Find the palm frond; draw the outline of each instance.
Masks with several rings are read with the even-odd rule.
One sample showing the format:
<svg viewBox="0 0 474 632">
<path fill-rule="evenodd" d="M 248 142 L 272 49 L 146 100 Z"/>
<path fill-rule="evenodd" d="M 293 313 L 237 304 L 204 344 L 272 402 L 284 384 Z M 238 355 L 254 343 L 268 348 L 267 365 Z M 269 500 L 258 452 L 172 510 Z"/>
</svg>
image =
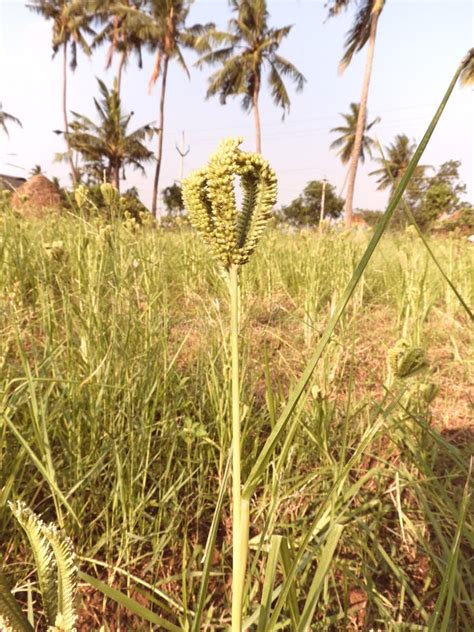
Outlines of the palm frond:
<svg viewBox="0 0 474 632">
<path fill-rule="evenodd" d="M 461 86 L 468 86 L 474 84 L 474 48 L 471 48 L 470 50 L 464 58 L 462 62 L 463 67 L 460 76 L 460 82 Z"/>
<path fill-rule="evenodd" d="M 276 64 L 271 64 L 271 68 L 268 81 L 269 85 L 271 88 L 271 95 L 275 104 L 283 108 L 283 117 L 290 107 L 290 100 L 285 86 L 281 76 L 276 67 Z"/>
<path fill-rule="evenodd" d="M 234 52 L 234 46 L 230 46 L 228 47 L 212 51 L 202 56 L 196 61 L 195 66 L 201 69 L 205 64 L 212 65 L 224 62 L 232 56 Z"/>
<path fill-rule="evenodd" d="M 303 90 L 306 79 L 302 73 L 289 61 L 285 58 L 279 55 L 275 54 L 274 57 L 274 66 L 278 69 L 279 73 L 290 78 L 296 85 L 296 90 L 299 92 Z"/>
<path fill-rule="evenodd" d="M 281 42 L 291 32 L 292 24 L 277 28 L 267 28 L 268 13 L 266 0 L 239 1 L 233 0 L 230 4 L 236 15 L 229 20 L 227 33 L 221 33 L 216 37 L 211 32 L 211 37 L 215 37 L 215 42 L 210 42 L 211 50 L 200 57 L 196 63 L 199 68 L 221 64 L 222 68 L 213 73 L 209 79 L 207 97 L 218 95 L 223 105 L 229 96 L 241 97 L 241 104 L 244 110 L 251 110 L 258 99 L 264 66 L 269 65 L 268 83 L 274 103 L 283 109 L 283 115 L 289 109 L 290 99 L 283 79 L 288 78 L 295 83 L 297 92 L 302 90 L 306 80 L 294 65 L 276 52 Z M 216 40 L 226 45 L 216 47 Z"/>
<path fill-rule="evenodd" d="M 375 0 L 364 0 L 361 6 L 358 8 L 353 25 L 347 34 L 344 46 L 345 51 L 339 65 L 341 72 L 349 65 L 355 53 L 359 51 L 364 47 L 368 40 L 370 35 L 370 30 L 372 15 L 372 6 Z"/>
</svg>

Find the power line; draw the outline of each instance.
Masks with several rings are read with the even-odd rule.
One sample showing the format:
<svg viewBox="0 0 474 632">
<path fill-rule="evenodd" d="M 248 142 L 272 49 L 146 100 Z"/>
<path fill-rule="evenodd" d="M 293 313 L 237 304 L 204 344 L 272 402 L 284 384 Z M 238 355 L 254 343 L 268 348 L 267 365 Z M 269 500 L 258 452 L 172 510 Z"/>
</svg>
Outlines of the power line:
<svg viewBox="0 0 474 632">
<path fill-rule="evenodd" d="M 308 135 L 313 135 L 319 133 L 330 132 L 332 128 L 328 127 L 321 127 L 319 128 L 308 128 L 297 130 L 282 130 L 272 134 L 264 138 L 265 143 L 291 139 L 306 139 Z M 378 128 L 380 130 L 388 130 L 402 127 L 411 126 L 426 119 L 423 117 L 415 117 L 417 118 L 403 119 L 396 121 L 390 121 L 381 124 Z M 215 143 L 217 138 L 219 138 L 219 133 L 215 135 L 193 141 L 193 145 L 205 145 Z M 173 144 L 165 145 L 165 150 L 170 151 L 175 148 Z M 165 137 L 172 135 L 172 132 L 165 132 Z M 227 127 L 226 130 L 232 129 L 232 127 Z M 242 126 L 238 129 L 242 132 Z"/>
<path fill-rule="evenodd" d="M 424 104 L 412 104 L 400 107 L 385 108 L 381 109 L 371 106 L 371 110 L 381 113 L 396 112 L 420 108 L 433 107 L 437 104 L 431 103 L 426 103 Z M 228 125 L 219 128 L 215 127 L 201 128 L 186 128 L 188 133 L 194 133 L 218 131 L 233 129 L 253 128 L 252 123 L 249 122 L 244 125 Z M 303 119 L 288 120 L 284 125 L 297 125 L 303 123 L 325 119 L 330 119 L 338 117 L 342 114 L 333 112 L 332 114 L 324 114 Z M 282 121 L 277 121 L 270 123 L 262 123 L 261 127 L 263 129 L 282 125 Z M 171 130 L 166 133 L 179 134 L 181 130 Z"/>
</svg>

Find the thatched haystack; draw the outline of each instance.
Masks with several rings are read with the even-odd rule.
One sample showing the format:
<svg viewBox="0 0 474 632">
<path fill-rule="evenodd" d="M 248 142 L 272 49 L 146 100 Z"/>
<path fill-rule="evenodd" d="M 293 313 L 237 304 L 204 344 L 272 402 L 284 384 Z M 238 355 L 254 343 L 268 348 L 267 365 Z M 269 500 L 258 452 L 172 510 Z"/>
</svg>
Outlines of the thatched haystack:
<svg viewBox="0 0 474 632">
<path fill-rule="evenodd" d="M 61 206 L 61 197 L 59 189 L 56 185 L 43 175 L 39 174 L 32 177 L 17 189 L 12 198 L 12 207 L 26 217 L 34 217 L 41 218 L 53 211 L 59 211 Z"/>
</svg>

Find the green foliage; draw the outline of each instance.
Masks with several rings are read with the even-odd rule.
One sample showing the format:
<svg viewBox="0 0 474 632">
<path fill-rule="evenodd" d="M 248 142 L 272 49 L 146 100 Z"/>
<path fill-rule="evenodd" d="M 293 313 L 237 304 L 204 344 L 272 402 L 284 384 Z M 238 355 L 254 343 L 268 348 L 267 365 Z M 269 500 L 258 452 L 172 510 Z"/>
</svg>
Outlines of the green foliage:
<svg viewBox="0 0 474 632">
<path fill-rule="evenodd" d="M 71 53 L 71 67 L 74 71 L 77 65 L 77 53 L 79 47 L 87 55 L 91 55 L 91 49 L 85 38 L 85 35 L 93 35 L 94 31 L 91 27 L 92 13 L 87 10 L 87 4 L 79 0 L 74 0 L 67 2 L 63 0 L 33 0 L 25 6 L 53 23 L 52 45 L 54 56 L 62 46 L 67 47 L 70 43 Z"/>
<path fill-rule="evenodd" d="M 245 629 L 345 630 L 354 627 L 353 597 L 362 595 L 363 629 L 472 630 L 472 522 L 469 515 L 470 449 L 432 427 L 429 408 L 437 387 L 418 383 L 426 364 L 424 336 L 443 349 L 436 371 L 450 397 L 436 412 L 440 424 L 463 411 L 464 393 L 455 398 L 451 391 L 467 382 L 468 318 L 432 265 L 424 242 L 383 236 L 458 78 L 458 72 L 371 239 L 351 234 L 259 235 L 270 198 L 274 199 L 274 175 L 263 160 L 238 152 L 238 141 L 230 141 L 188 184 L 196 223 L 226 265 L 243 262 L 237 248 L 251 249 L 262 236 L 259 254 L 240 272 L 241 297 L 233 291 L 232 320 L 241 312 L 241 336 L 233 323 L 231 345 L 242 344 L 242 385 L 234 391 L 244 404 L 236 417 L 243 436 L 232 445 L 242 450 L 243 496 L 251 516 L 252 535 L 243 609 Z M 221 629 L 229 620 L 226 578 L 232 553 L 229 538 L 229 503 L 224 503 L 229 449 L 229 352 L 222 338 L 229 316 L 220 309 L 226 287 L 200 242 L 187 232 L 170 237 L 159 231 L 68 216 L 49 218 L 34 226 L 7 213 L 0 220 L 1 381 L 0 386 L 0 506 L 19 495 L 43 510 L 55 512 L 74 534 L 90 564 L 145 598 L 149 608 L 86 574 L 81 577 L 147 621 L 167 630 L 189 630 L 199 615 L 198 628 Z M 472 264 L 468 244 L 449 239 L 435 244 L 466 300 L 472 301 Z M 20 561 L 23 550 L 2 511 L 0 518 L 7 556 Z M 408 342 L 395 356 L 393 381 L 384 374 L 385 348 L 401 337 Z M 61 555 L 64 580 L 75 580 L 64 547 L 52 548 Z M 234 175 L 242 178 L 244 193 L 240 215 L 234 199 Z M 53 243 L 61 244 L 60 256 L 49 256 Z M 309 332 L 319 339 L 313 351 Z M 66 589 L 58 601 L 71 599 Z"/>
<path fill-rule="evenodd" d="M 302 194 L 288 205 L 281 208 L 278 212 L 278 218 L 282 221 L 298 227 L 318 225 L 320 220 L 323 184 L 323 181 L 311 181 L 306 186 Z M 335 187 L 329 183 L 326 183 L 325 192 L 325 202 L 324 217 L 336 219 L 342 214 L 344 207 L 344 200 L 337 195 Z"/>
<path fill-rule="evenodd" d="M 290 100 L 283 78 L 289 78 L 294 82 L 298 91 L 302 90 L 306 80 L 294 65 L 277 52 L 280 45 L 291 31 L 292 25 L 279 28 L 270 28 L 268 24 L 269 17 L 266 0 L 231 0 L 231 6 L 236 16 L 230 20 L 228 32 L 210 32 L 210 40 L 215 49 L 203 55 L 197 62 L 198 68 L 207 65 L 222 65 L 210 78 L 207 97 L 218 95 L 223 105 L 229 97 L 240 97 L 242 106 L 246 111 L 255 107 L 260 90 L 264 68 L 268 69 L 268 79 L 274 104 L 283 109 L 283 113 L 289 110 Z"/>
<path fill-rule="evenodd" d="M 371 23 L 374 16 L 378 18 L 384 7 L 385 0 L 364 0 L 360 1 L 350 0 L 330 0 L 328 3 L 329 17 L 337 16 L 341 11 L 346 9 L 352 5 L 356 4 L 356 12 L 354 22 L 346 36 L 344 57 L 341 60 L 340 67 L 343 71 L 351 62 L 354 55 L 364 48 L 369 39 L 370 35 Z"/>
<path fill-rule="evenodd" d="M 442 216 L 450 216 L 464 210 L 468 211 L 470 205 L 461 199 L 466 190 L 466 186 L 459 180 L 459 173 L 460 161 L 450 160 L 441 165 L 433 176 L 426 178 L 422 181 L 419 194 L 411 199 L 414 215 L 421 228 L 425 230 L 432 228 L 437 220 Z"/>
<path fill-rule="evenodd" d="M 141 223 L 150 215 L 149 211 L 140 200 L 138 196 L 138 191 L 133 187 L 121 194 L 109 183 L 104 183 L 88 186 L 81 184 L 74 190 L 72 196 L 68 195 L 66 201 L 65 206 L 73 212 L 88 218 L 100 217 L 106 220 L 131 218 L 136 221 Z"/>
<path fill-rule="evenodd" d="M 107 180 L 119 189 L 120 173 L 129 165 L 144 173 L 143 164 L 153 160 L 153 154 L 143 142 L 152 138 L 156 130 L 151 124 L 144 125 L 129 133 L 128 129 L 133 113 L 125 114 L 122 109 L 121 102 L 116 86 L 110 91 L 101 80 L 97 80 L 102 100 L 93 99 L 98 116 L 98 122 L 94 123 L 91 119 L 73 112 L 75 119 L 70 125 L 70 131 L 67 136 L 69 146 L 80 154 L 85 162 L 84 169 L 86 175 L 94 182 L 102 182 L 105 173 Z"/>
<path fill-rule="evenodd" d="M 21 494 L 36 512 L 54 513 L 54 486 L 43 467 L 49 456 L 57 471 L 57 487 L 65 492 L 81 527 L 65 509 L 65 525 L 83 556 L 93 559 L 86 572 L 130 595 L 141 593 L 140 602 L 182 630 L 193 624 L 204 565 L 202 560 L 210 526 L 215 523 L 215 546 L 210 548 L 201 629 L 227 621 L 229 604 L 221 590 L 229 571 L 231 550 L 228 534 L 229 504 L 224 473 L 230 446 L 227 399 L 228 356 L 220 335 L 228 320 L 225 311 L 226 289 L 202 240 L 188 230 L 168 233 L 143 226 L 131 231 L 121 222 L 105 222 L 92 214 L 88 221 L 69 215 L 34 225 L 7 215 L 1 217 L 1 280 L 0 399 L 0 504 Z M 397 235 L 387 235 L 364 275 L 364 285 L 356 294 L 299 407 L 298 430 L 289 439 L 290 453 L 267 470 L 251 503 L 252 540 L 249 595 L 261 595 L 270 537 L 281 536 L 290 543 L 289 571 L 305 534 L 312 531 L 303 565 L 292 583 L 301 609 L 314 578 L 330 517 L 341 514 L 344 527 L 312 625 L 315 631 L 350 628 L 349 596 L 357 589 L 367 594 L 366 627 L 394 629 L 401 619 L 406 625 L 421 625 L 421 608 L 430 609 L 447 565 L 459 515 L 459 496 L 471 454 L 461 429 L 468 417 L 468 359 L 470 348 L 468 319 L 441 279 L 420 242 Z M 265 233 L 255 257 L 242 269 L 242 373 L 244 474 L 252 468 L 292 385 L 367 243 L 367 235 L 328 233 L 316 239 L 305 231 L 291 236 L 276 230 Z M 441 426 L 455 418 L 459 425 L 454 441 L 431 426 L 426 411 L 413 419 L 396 404 L 397 390 L 383 402 L 387 375 L 385 351 L 406 332 L 419 332 L 420 340 L 410 340 L 411 347 L 431 347 L 439 386 L 435 419 Z M 469 304 L 473 301 L 471 248 L 465 241 L 436 239 L 431 244 Z M 463 596 L 470 582 L 469 540 L 472 519 L 463 527 L 451 621 L 470 628 L 469 600 Z M 14 565 L 24 558 L 24 544 L 3 511 L 0 515 L 1 547 L 6 565 L 24 586 L 30 567 Z M 62 257 L 47 257 L 45 248 L 62 241 Z M 222 512 L 213 524 L 214 509 L 223 484 Z M 316 499 L 328 498 L 316 528 Z M 399 575 L 394 575 L 378 546 L 385 548 Z M 338 488 L 341 465 L 350 461 L 347 474 Z M 414 591 L 422 607 L 413 606 L 406 589 Z M 269 356 L 267 381 L 261 364 L 265 353 Z M 374 470 L 367 470 L 367 455 L 375 455 Z M 396 511 L 397 475 L 400 495 L 400 514 Z M 279 558 L 276 578 L 281 578 L 284 566 Z M 197 425 L 189 442 L 189 421 Z M 359 489 L 349 490 L 366 473 Z M 417 573 L 423 563 L 423 582 Z"/>
<path fill-rule="evenodd" d="M 340 157 L 343 164 L 348 163 L 351 157 L 355 141 L 357 122 L 359 114 L 359 103 L 350 103 L 350 113 L 340 115 L 344 118 L 345 124 L 331 129 L 330 132 L 341 134 L 336 140 L 331 143 L 330 148 L 335 149 Z M 367 134 L 374 125 L 381 121 L 380 117 L 378 117 L 365 125 L 361 148 L 360 161 L 364 164 L 366 152 L 371 159 L 372 157 L 372 149 L 375 144 L 374 140 Z"/>
<path fill-rule="evenodd" d="M 106 61 L 106 69 L 111 67 L 115 53 L 121 54 L 120 69 L 126 64 L 132 52 L 136 53 L 139 68 L 142 68 L 142 50 L 145 44 L 143 33 L 143 15 L 140 10 L 143 0 L 125 0 L 110 2 L 106 0 L 94 0 L 94 15 L 103 28 L 95 35 L 93 42 L 93 48 L 99 47 L 107 42 L 108 46 Z"/>
<path fill-rule="evenodd" d="M 163 201 L 166 212 L 166 221 L 171 222 L 183 216 L 185 209 L 183 198 L 182 188 L 179 183 L 176 182 L 165 188 L 162 192 Z"/>
<path fill-rule="evenodd" d="M 380 190 L 390 189 L 392 194 L 406 171 L 415 151 L 416 147 L 415 142 L 410 140 L 406 134 L 398 134 L 390 145 L 385 148 L 385 157 L 378 156 L 374 159 L 382 166 L 378 169 L 373 171 L 369 174 L 377 177 L 377 188 Z M 407 191 L 408 194 L 416 190 L 425 173 L 429 166 L 425 165 L 417 165 L 416 169 Z"/>
<path fill-rule="evenodd" d="M 369 227 L 374 228 L 377 223 L 381 217 L 381 211 L 374 210 L 370 209 L 361 209 L 357 208 L 356 211 L 356 215 L 360 216 L 367 224 Z"/>
<path fill-rule="evenodd" d="M 441 221 L 436 222 L 433 228 L 438 232 L 447 233 L 453 233 L 468 236 L 474 234 L 474 206 L 465 206 L 449 217 Z"/>
</svg>

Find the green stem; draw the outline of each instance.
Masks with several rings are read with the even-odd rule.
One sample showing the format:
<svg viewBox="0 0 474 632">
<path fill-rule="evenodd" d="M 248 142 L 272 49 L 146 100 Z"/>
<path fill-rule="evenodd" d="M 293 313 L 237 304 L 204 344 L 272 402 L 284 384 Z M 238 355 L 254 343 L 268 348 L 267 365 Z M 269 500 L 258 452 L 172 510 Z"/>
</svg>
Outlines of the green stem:
<svg viewBox="0 0 474 632">
<path fill-rule="evenodd" d="M 248 532 L 248 517 L 244 519 L 242 524 L 241 475 L 240 402 L 239 369 L 239 349 L 238 345 L 239 323 L 239 266 L 231 265 L 229 272 L 230 313 L 231 318 L 230 335 L 231 357 L 231 403 L 232 425 L 232 491 L 233 525 L 232 596 L 232 632 L 241 632 L 242 620 L 243 585 L 244 585 L 247 550 L 245 532 Z"/>
</svg>

